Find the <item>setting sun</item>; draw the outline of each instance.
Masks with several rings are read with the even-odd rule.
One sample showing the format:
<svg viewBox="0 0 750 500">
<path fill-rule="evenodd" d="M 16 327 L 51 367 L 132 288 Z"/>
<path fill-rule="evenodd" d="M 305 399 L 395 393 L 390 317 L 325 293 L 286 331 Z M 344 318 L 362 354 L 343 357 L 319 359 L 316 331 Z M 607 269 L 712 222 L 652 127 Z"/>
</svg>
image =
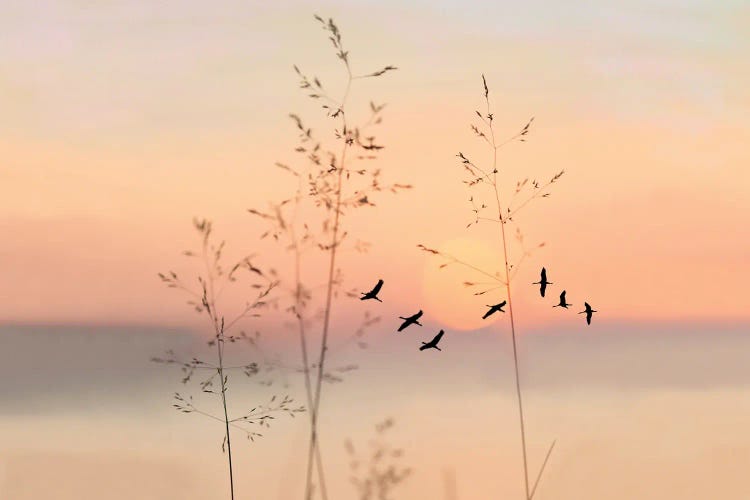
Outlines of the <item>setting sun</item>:
<svg viewBox="0 0 750 500">
<path fill-rule="evenodd" d="M 426 309 L 448 327 L 460 330 L 472 330 L 488 326 L 501 315 L 483 321 L 482 316 L 486 310 L 486 305 L 504 300 L 504 289 L 499 287 L 501 283 L 494 283 L 490 276 L 484 275 L 481 271 L 493 275 L 501 271 L 499 260 L 491 247 L 480 240 L 469 238 L 458 238 L 444 241 L 437 249 L 443 254 L 464 262 L 470 262 L 475 269 L 441 256 L 434 255 L 427 259 L 424 272 L 423 295 Z"/>
</svg>

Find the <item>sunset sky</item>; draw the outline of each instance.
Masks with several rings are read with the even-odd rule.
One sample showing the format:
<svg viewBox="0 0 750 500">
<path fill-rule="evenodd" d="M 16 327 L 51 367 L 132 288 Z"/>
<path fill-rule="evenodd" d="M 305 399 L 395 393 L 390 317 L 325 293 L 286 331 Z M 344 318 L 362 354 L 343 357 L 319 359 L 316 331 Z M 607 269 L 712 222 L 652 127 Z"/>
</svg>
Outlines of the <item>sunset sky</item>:
<svg viewBox="0 0 750 500">
<path fill-rule="evenodd" d="M 257 252 L 257 262 L 289 274 L 290 255 L 258 237 L 266 227 L 246 212 L 294 194 L 295 181 L 273 163 L 298 164 L 293 112 L 324 133 L 331 126 L 299 88 L 293 65 L 318 76 L 333 93 L 342 93 L 345 74 L 313 13 L 337 20 L 356 74 L 396 65 L 398 70 L 352 87 L 353 117 L 364 117 L 370 101 L 387 104 L 377 137 L 386 147 L 377 161 L 386 180 L 415 186 L 399 195 L 381 194 L 344 221 L 346 230 L 373 245 L 368 253 L 343 252 L 340 263 L 349 289 L 365 290 L 384 278 L 383 305 L 342 299 L 335 303 L 332 336 L 344 341 L 366 310 L 384 319 L 368 333 L 368 351 L 344 351 L 361 368 L 325 394 L 323 444 L 329 452 L 335 490 L 349 496 L 343 439 L 366 442 L 376 421 L 392 415 L 398 423 L 393 437 L 416 471 L 397 498 L 442 498 L 444 474 L 455 474 L 459 498 L 519 497 L 519 454 L 506 317 L 489 324 L 480 320 L 485 301 L 460 284 L 472 275 L 439 265 L 416 245 L 443 249 L 488 267 L 499 265 L 496 227 L 465 228 L 473 216 L 457 152 L 486 163 L 490 157 L 468 127 L 483 102 L 481 74 L 487 77 L 499 138 L 510 137 L 535 116 L 528 140 L 501 148 L 498 163 L 510 186 L 522 178 L 546 179 L 565 169 L 549 198 L 530 204 L 517 219 L 529 244 L 546 243 L 524 262 L 515 282 L 523 381 L 528 385 L 532 459 L 537 467 L 550 440 L 558 442 L 538 499 L 750 498 L 744 477 L 750 462 L 750 366 L 745 361 L 750 344 L 747 284 L 750 280 L 750 126 L 750 8 L 745 1 L 480 2 L 454 1 L 261 2 L 12 0 L 0 4 L 0 373 L 7 387 L 0 391 L 0 497 L 12 500 L 43 498 L 46 484 L 54 484 L 59 498 L 226 499 L 220 428 L 169 408 L 180 374 L 147 361 L 172 346 L 190 354 L 206 338 L 200 318 L 185 307 L 185 297 L 166 289 L 155 273 L 171 269 L 190 274 L 196 270 L 179 254 L 197 243 L 192 217 L 209 217 L 232 256 Z M 260 441 L 241 450 L 240 498 L 300 499 L 306 426 L 300 421 L 280 422 Z M 292 332 L 267 317 L 247 327 L 263 329 L 274 348 L 296 364 L 299 355 Z M 395 318 L 424 308 L 425 327 L 394 338 Z M 440 328 L 447 329 L 444 352 L 419 353 L 414 347 Z M 544 264 L 556 286 L 542 303 L 532 284 Z M 550 306 L 563 287 L 574 307 L 566 315 Z M 599 311 L 589 328 L 577 313 L 586 299 Z M 247 405 L 272 393 L 250 382 Z M 320 257 L 310 257 L 308 279 L 315 282 Z M 300 398 L 301 379 L 286 390 Z M 246 297 L 227 297 L 230 308 Z M 119 484 L 113 497 L 106 484 Z"/>
</svg>

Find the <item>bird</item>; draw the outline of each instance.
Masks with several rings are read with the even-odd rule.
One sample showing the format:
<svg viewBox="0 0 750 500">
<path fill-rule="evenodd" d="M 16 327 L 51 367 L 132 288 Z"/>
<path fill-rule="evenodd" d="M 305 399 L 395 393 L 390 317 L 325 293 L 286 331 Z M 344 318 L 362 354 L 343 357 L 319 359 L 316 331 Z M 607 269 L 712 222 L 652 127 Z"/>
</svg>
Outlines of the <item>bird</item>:
<svg viewBox="0 0 750 500">
<path fill-rule="evenodd" d="M 567 309 L 571 304 L 566 302 L 566 291 L 564 290 L 560 295 L 560 303 L 552 307 L 562 307 Z"/>
<path fill-rule="evenodd" d="M 501 302 L 501 303 L 493 305 L 487 305 L 490 309 L 486 312 L 482 318 L 485 319 L 489 317 L 491 315 L 498 311 L 503 312 L 505 312 L 502 308 L 506 305 L 507 301 L 506 301 Z"/>
<path fill-rule="evenodd" d="M 384 282 L 381 278 L 377 283 L 372 290 L 366 293 L 361 293 L 362 296 L 360 300 L 374 299 L 378 301 L 383 302 L 377 296 L 377 295 L 383 286 Z"/>
<path fill-rule="evenodd" d="M 418 324 L 416 325 L 423 326 L 418 320 L 423 315 L 423 311 L 419 309 L 419 312 L 411 316 L 407 317 L 398 317 L 404 321 L 398 329 L 399 332 L 403 330 L 409 326 L 413 324 Z"/>
<path fill-rule="evenodd" d="M 541 271 L 541 278 L 539 282 L 535 282 L 531 284 L 539 284 L 540 286 L 540 293 L 542 297 L 545 297 L 545 293 L 547 285 L 552 284 L 554 283 L 547 281 L 546 271 L 547 270 L 543 267 Z"/>
<path fill-rule="evenodd" d="M 422 346 L 419 349 L 420 351 L 425 350 L 430 348 L 434 348 L 440 351 L 441 350 L 437 345 L 440 340 L 444 334 L 444 330 L 441 329 L 437 335 L 429 342 L 422 342 Z"/>
<path fill-rule="evenodd" d="M 589 303 L 585 302 L 585 310 L 578 313 L 578 314 L 582 314 L 585 313 L 586 315 L 586 321 L 589 326 L 591 323 L 591 319 L 594 312 L 598 312 L 595 310 L 593 310 Z"/>
</svg>

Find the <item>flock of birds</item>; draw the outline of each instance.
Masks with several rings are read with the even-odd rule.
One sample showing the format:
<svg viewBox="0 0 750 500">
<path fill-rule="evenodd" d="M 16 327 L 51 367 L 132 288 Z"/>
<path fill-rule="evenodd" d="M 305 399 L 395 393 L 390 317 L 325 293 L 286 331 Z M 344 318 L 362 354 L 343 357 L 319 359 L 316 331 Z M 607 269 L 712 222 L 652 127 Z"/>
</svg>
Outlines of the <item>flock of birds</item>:
<svg viewBox="0 0 750 500">
<path fill-rule="evenodd" d="M 424 312 L 420 310 L 416 313 L 407 317 L 398 317 L 403 321 L 397 331 L 400 332 L 412 325 L 423 326 L 419 321 Z M 381 278 L 374 287 L 369 292 L 361 293 L 362 296 L 360 300 L 375 300 L 382 302 L 378 295 L 384 283 Z M 422 346 L 418 349 L 421 351 L 433 348 L 441 351 L 438 345 L 445 332 L 441 329 L 437 335 L 429 342 L 422 342 Z M 541 297 L 545 297 L 547 286 L 553 284 L 547 280 L 546 268 L 542 267 L 540 281 L 532 283 L 540 285 L 540 293 Z M 494 305 L 487 305 L 489 308 L 481 318 L 486 319 L 497 312 L 505 312 L 504 308 L 508 301 L 504 301 Z M 589 326 L 594 312 L 598 312 L 593 309 L 588 302 L 584 302 L 584 310 L 577 314 L 586 314 L 586 321 Z M 565 289 L 560 294 L 559 299 L 559 303 L 553 306 L 567 309 L 571 304 L 567 302 Z"/>
<path fill-rule="evenodd" d="M 546 270 L 543 266 L 541 273 L 540 281 L 531 284 L 540 284 L 540 295 L 545 298 L 546 286 L 554 283 L 547 281 Z M 597 311 L 592 308 L 588 302 L 584 302 L 584 311 L 579 312 L 578 314 L 586 314 L 586 322 L 590 326 L 593 313 Z M 566 290 L 563 290 L 559 297 L 559 303 L 552 307 L 562 307 L 566 309 L 572 304 L 566 302 Z"/>
</svg>

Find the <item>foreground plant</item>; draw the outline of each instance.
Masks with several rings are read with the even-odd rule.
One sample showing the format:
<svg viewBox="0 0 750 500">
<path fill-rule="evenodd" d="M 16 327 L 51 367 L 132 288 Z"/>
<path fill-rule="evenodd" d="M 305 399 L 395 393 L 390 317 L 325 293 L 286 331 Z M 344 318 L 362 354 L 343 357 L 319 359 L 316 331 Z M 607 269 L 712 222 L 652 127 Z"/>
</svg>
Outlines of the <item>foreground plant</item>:
<svg viewBox="0 0 750 500">
<path fill-rule="evenodd" d="M 338 264 L 339 248 L 349 243 L 355 251 L 366 252 L 370 246 L 366 243 L 353 237 L 343 226 L 344 217 L 352 210 L 363 207 L 374 207 L 373 195 L 385 191 L 394 193 L 412 187 L 404 184 L 384 184 L 381 179 L 381 169 L 370 166 L 384 147 L 377 140 L 371 130 L 381 124 L 384 105 L 370 101 L 367 105 L 369 117 L 364 123 L 354 124 L 350 116 L 350 91 L 358 80 L 378 77 L 397 69 L 389 64 L 373 72 L 355 73 L 350 63 L 349 51 L 344 47 L 339 29 L 333 20 L 314 17 L 326 33 L 345 72 L 344 90 L 340 96 L 332 95 L 319 77 L 307 74 L 297 66 L 293 66 L 302 90 L 318 105 L 331 129 L 317 134 L 296 114 L 290 115 L 300 139 L 294 151 L 301 156 L 300 166 L 292 166 L 282 163 L 275 164 L 297 179 L 296 193 L 289 198 L 273 204 L 269 210 L 250 209 L 251 213 L 267 221 L 271 225 L 263 237 L 270 237 L 282 243 L 293 254 L 294 272 L 290 280 L 291 286 L 283 286 L 291 298 L 288 310 L 294 317 L 299 340 L 305 389 L 310 417 L 310 428 L 305 486 L 305 499 L 310 500 L 314 495 L 313 468 L 317 465 L 319 490 L 323 500 L 327 499 L 325 476 L 319 442 L 319 416 L 324 382 L 340 381 L 342 374 L 357 367 L 353 365 L 345 365 L 332 370 L 328 368 L 330 350 L 329 341 L 334 301 L 343 286 L 343 274 Z M 305 286 L 303 276 L 304 258 L 312 251 L 322 251 L 325 257 L 325 282 L 318 286 Z M 352 338 L 362 348 L 365 344 L 361 338 L 366 328 L 376 323 L 379 318 L 366 315 L 361 327 Z M 319 343 L 315 355 L 309 336 L 312 327 L 320 327 Z M 322 288 L 324 297 L 320 298 L 314 293 Z M 356 296 L 351 290 L 346 295 Z M 317 310 L 312 304 L 321 305 Z"/>
<path fill-rule="evenodd" d="M 375 425 L 375 439 L 369 442 L 369 451 L 362 453 L 358 452 L 351 441 L 347 440 L 345 444 L 350 461 L 350 479 L 357 492 L 357 499 L 362 500 L 392 500 L 392 492 L 409 477 L 412 472 L 411 468 L 401 465 L 400 461 L 404 454 L 402 449 L 395 448 L 387 442 L 388 432 L 394 427 L 395 423 L 391 417 Z"/>
<path fill-rule="evenodd" d="M 471 192 L 469 200 L 474 218 L 466 227 L 489 223 L 497 226 L 501 253 L 500 258 L 501 270 L 486 270 L 460 258 L 420 244 L 419 248 L 428 253 L 442 257 L 445 261 L 440 266 L 457 265 L 465 267 L 480 279 L 463 282 L 465 286 L 476 290 L 473 295 L 489 294 L 499 290 L 504 291 L 507 302 L 512 346 L 515 384 L 524 475 L 525 499 L 532 500 L 555 443 L 551 444 L 533 484 L 530 481 L 525 423 L 518 356 L 516 323 L 512 298 L 512 282 L 522 264 L 532 253 L 532 249 L 525 246 L 524 237 L 515 220 L 519 212 L 533 201 L 549 197 L 549 188 L 564 174 L 563 170 L 544 182 L 526 178 L 509 184 L 499 176 L 502 172 L 498 165 L 498 150 L 515 141 L 524 142 L 530 130 L 533 117 L 516 133 L 501 142 L 496 139 L 493 114 L 489 98 L 489 90 L 484 74 L 482 78 L 486 112 L 474 111 L 480 122 L 471 125 L 472 132 L 491 150 L 491 160 L 484 162 L 474 162 L 461 152 L 457 154 L 460 164 L 467 177 L 463 182 Z M 519 250 L 515 256 L 511 256 L 511 231 Z M 542 248 L 545 243 L 538 243 L 535 248 Z"/>
<path fill-rule="evenodd" d="M 259 316 L 259 310 L 263 308 L 270 293 L 277 286 L 277 282 L 253 264 L 250 256 L 246 256 L 228 268 L 223 267 L 222 254 L 225 245 L 224 241 L 215 246 L 212 241 L 212 224 L 206 220 L 195 220 L 194 225 L 201 238 L 201 248 L 199 252 L 187 251 L 183 255 L 200 260 L 203 270 L 195 280 L 184 281 L 173 271 L 159 274 L 160 279 L 170 288 L 176 288 L 190 295 L 188 305 L 196 312 L 203 315 L 209 320 L 212 336 L 206 343 L 215 353 L 215 357 L 211 362 L 196 357 L 186 360 L 180 358 L 170 349 L 165 357 L 151 358 L 154 362 L 179 366 L 183 373 L 182 383 L 187 384 L 195 378 L 199 379 L 199 395 L 219 402 L 220 411 L 218 415 L 206 409 L 191 395 L 175 392 L 173 407 L 180 412 L 199 414 L 222 424 L 224 434 L 221 448 L 227 455 L 230 484 L 230 498 L 234 500 L 235 493 L 233 468 L 231 430 L 242 432 L 251 442 L 262 435 L 259 429 L 269 427 L 276 414 L 284 414 L 294 417 L 296 413 L 305 411 L 304 407 L 295 405 L 293 399 L 287 396 L 272 396 L 268 403 L 254 406 L 244 414 L 231 416 L 228 407 L 228 392 L 231 373 L 239 373 L 247 378 L 256 376 L 262 369 L 257 362 L 238 365 L 227 365 L 227 344 L 244 343 L 257 348 L 259 334 L 251 336 L 242 331 L 231 334 L 243 319 Z M 231 284 L 237 282 L 241 273 L 254 277 L 249 287 L 258 291 L 257 295 L 245 304 L 240 312 L 227 319 L 218 303 L 219 298 Z M 194 377 L 199 372 L 206 375 Z"/>
</svg>

